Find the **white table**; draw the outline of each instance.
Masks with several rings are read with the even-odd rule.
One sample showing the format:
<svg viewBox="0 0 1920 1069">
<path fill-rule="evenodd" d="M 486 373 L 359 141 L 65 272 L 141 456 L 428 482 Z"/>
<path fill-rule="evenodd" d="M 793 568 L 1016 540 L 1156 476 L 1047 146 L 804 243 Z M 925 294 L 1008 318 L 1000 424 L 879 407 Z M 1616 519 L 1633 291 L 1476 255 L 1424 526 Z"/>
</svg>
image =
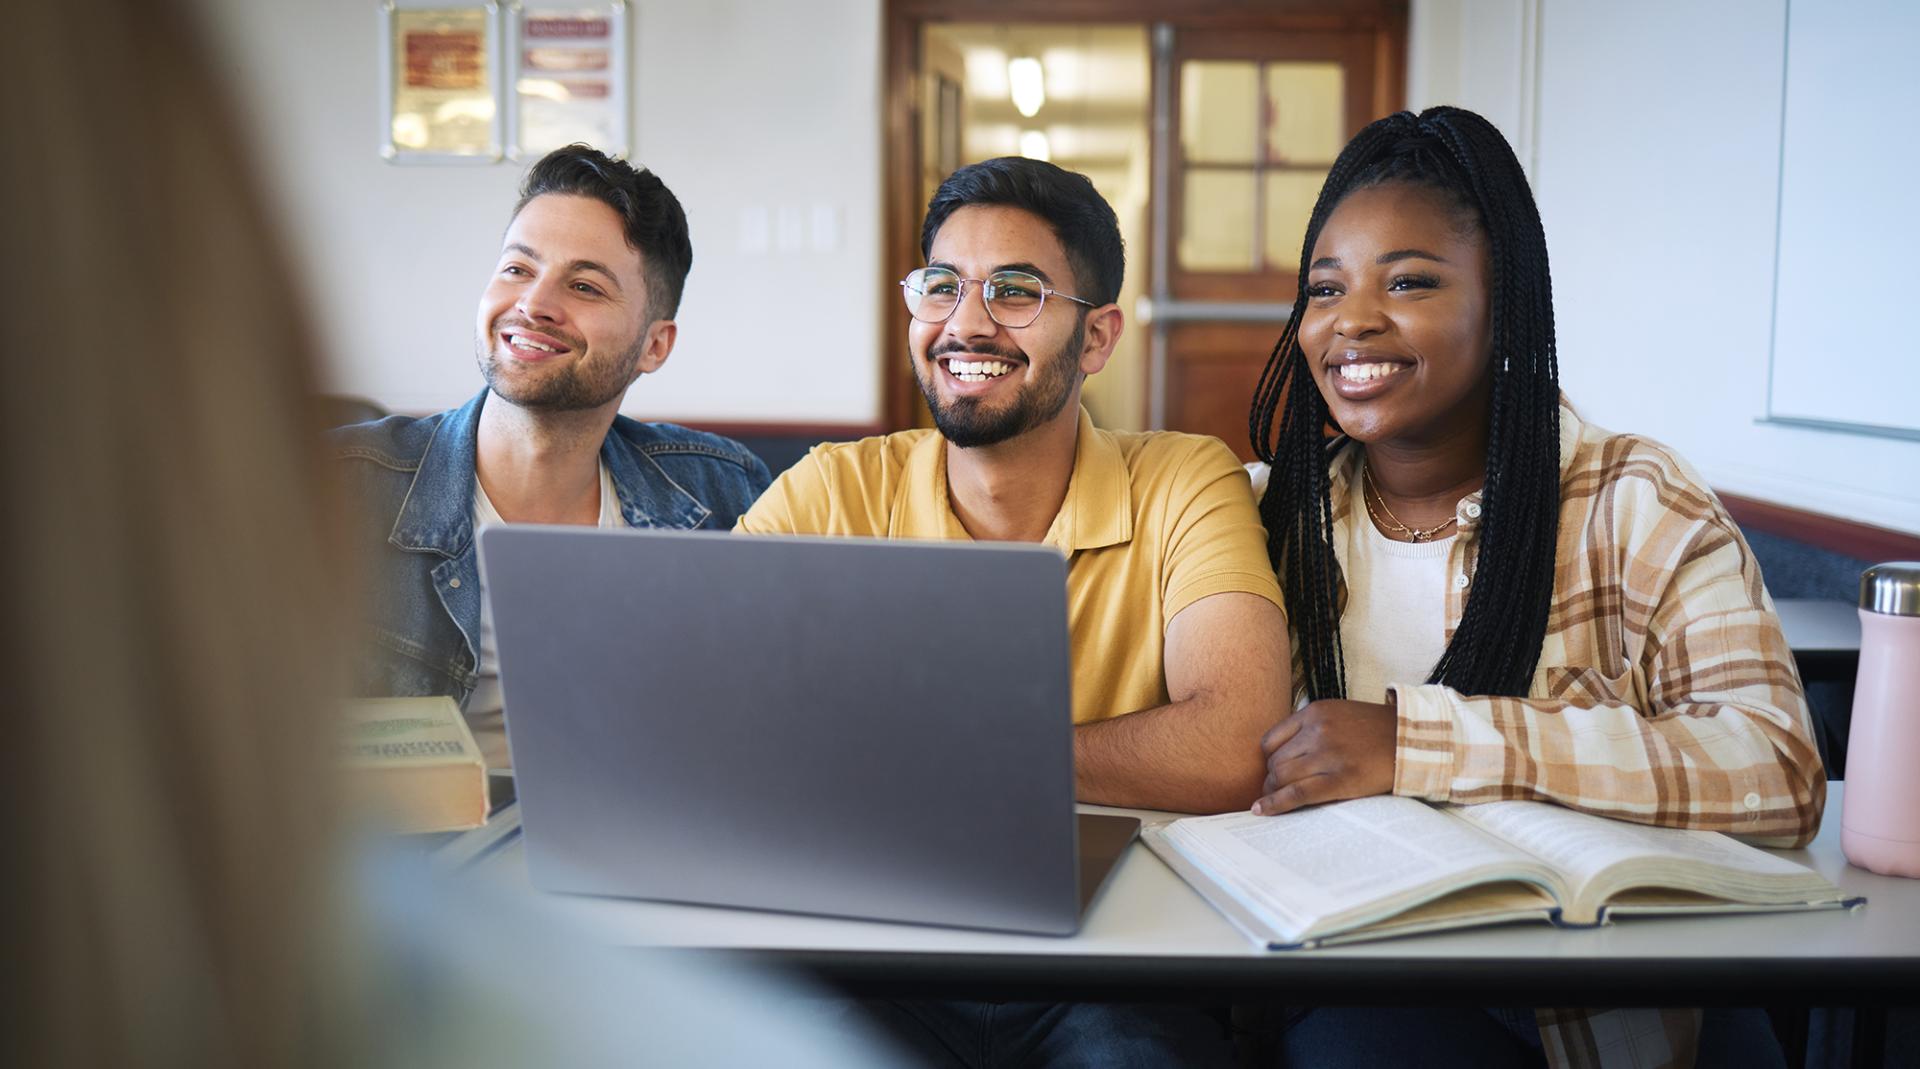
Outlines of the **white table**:
<svg viewBox="0 0 1920 1069">
<path fill-rule="evenodd" d="M 1775 600 L 1775 608 L 1790 648 L 1798 655 L 1811 654 L 1858 654 L 1862 632 L 1857 606 L 1849 601 L 1833 599 L 1784 598 Z"/>
<path fill-rule="evenodd" d="M 1823 830 L 1807 850 L 1783 852 L 1870 903 L 1854 911 L 1695 918 L 1635 918 L 1604 929 L 1564 930 L 1528 925 L 1461 931 L 1310 951 L 1270 952 L 1255 947 L 1138 842 L 1131 848 L 1074 937 L 1030 936 L 581 896 L 543 895 L 528 884 L 514 809 L 452 844 L 444 858 L 478 876 L 523 890 L 612 944 L 721 951 L 801 969 L 861 994 L 1080 999 L 1217 999 L 1258 995 L 1321 1004 L 1401 1003 L 1702 1005 L 1717 1004 L 1883 1005 L 1907 1000 L 1920 985 L 1920 881 L 1877 876 L 1846 864 L 1838 843 L 1841 784 L 1832 783 Z M 1167 819 L 1167 814 L 1142 812 L 1144 820 Z"/>
</svg>

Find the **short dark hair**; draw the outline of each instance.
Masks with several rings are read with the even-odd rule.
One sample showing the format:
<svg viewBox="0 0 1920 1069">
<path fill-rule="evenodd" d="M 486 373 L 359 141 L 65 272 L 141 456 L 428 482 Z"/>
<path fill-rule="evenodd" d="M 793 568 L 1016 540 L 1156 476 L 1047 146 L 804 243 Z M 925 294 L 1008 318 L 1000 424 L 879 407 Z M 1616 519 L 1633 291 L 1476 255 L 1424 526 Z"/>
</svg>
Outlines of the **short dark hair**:
<svg viewBox="0 0 1920 1069">
<path fill-rule="evenodd" d="M 540 195 L 559 194 L 591 197 L 609 206 L 623 219 L 626 243 L 641 254 L 648 284 L 649 316 L 654 319 L 672 319 L 676 314 L 692 258 L 687 222 L 680 202 L 655 174 L 578 142 L 552 151 L 533 165 L 523 181 L 512 216 L 516 218 L 529 202 Z"/>
<path fill-rule="evenodd" d="M 1000 157 L 961 167 L 940 184 L 928 205 L 921 241 L 923 258 L 928 254 L 937 231 L 957 209 L 973 205 L 1008 205 L 1031 212 L 1047 222 L 1063 246 L 1081 292 L 1074 295 L 1101 305 L 1117 300 L 1124 275 L 1124 247 L 1114 210 L 1085 176 L 1042 161 L 1021 157 Z"/>
</svg>

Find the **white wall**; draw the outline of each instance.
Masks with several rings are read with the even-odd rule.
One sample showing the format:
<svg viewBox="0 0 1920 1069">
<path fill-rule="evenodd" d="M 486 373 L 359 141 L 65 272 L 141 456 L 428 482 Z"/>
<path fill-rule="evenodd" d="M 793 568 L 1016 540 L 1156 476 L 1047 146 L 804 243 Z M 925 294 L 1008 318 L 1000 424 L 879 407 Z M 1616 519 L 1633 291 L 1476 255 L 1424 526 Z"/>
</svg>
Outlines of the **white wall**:
<svg viewBox="0 0 1920 1069">
<path fill-rule="evenodd" d="M 1633 0 L 1600 5 L 1568 0 L 1469 5 L 1457 0 L 1415 0 L 1412 46 L 1410 104 L 1457 103 L 1490 114 L 1518 144 L 1532 138 L 1531 169 L 1551 252 L 1563 383 L 1576 404 L 1603 426 L 1648 434 L 1678 448 L 1721 490 L 1920 533 L 1920 443 L 1756 423 L 1766 412 L 1779 201 L 1783 51 L 1786 31 L 1785 0 L 1701 0 L 1686 4 Z M 1909 344 L 1885 308 L 1866 338 L 1836 329 L 1836 343 Z M 1883 128 L 1901 129 L 1912 92 L 1852 105 L 1887 112 Z M 1532 130 L 1524 126 L 1528 93 L 1538 98 Z M 1920 90 L 1920 68 L 1908 67 L 1908 84 Z M 1851 321 L 1842 292 L 1835 313 Z M 1823 0 L 1838 19 L 1845 4 Z"/>
<path fill-rule="evenodd" d="M 1534 64 L 1539 0 L 1414 0 L 1410 13 L 1408 52 L 1408 106 L 1415 110 L 1446 103 L 1471 108 L 1489 119 L 1507 138 L 1529 175 L 1533 174 L 1534 116 L 1538 90 Z"/>
<path fill-rule="evenodd" d="M 632 159 L 657 171 L 687 210 L 695 255 L 681 311 L 679 343 L 667 366 L 628 392 L 627 411 L 648 417 L 713 421 L 867 423 L 880 419 L 880 32 L 878 0 L 634 0 L 630 4 L 635 103 Z M 480 386 L 472 355 L 475 306 L 495 259 L 523 165 L 398 167 L 379 158 L 377 22 L 373 0 L 199 0 L 238 86 L 269 182 L 288 223 L 291 247 L 313 295 L 325 353 L 324 382 L 332 390 L 369 395 L 395 409 L 429 411 L 460 403 Z"/>
</svg>

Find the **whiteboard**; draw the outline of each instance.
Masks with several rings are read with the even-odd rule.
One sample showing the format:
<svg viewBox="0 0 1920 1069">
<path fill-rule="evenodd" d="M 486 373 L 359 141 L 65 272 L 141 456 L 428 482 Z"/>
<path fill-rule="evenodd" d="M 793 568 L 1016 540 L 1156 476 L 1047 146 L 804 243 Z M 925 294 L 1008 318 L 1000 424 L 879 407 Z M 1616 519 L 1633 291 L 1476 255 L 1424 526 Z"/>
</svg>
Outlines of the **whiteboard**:
<svg viewBox="0 0 1920 1069">
<path fill-rule="evenodd" d="M 1849 425 L 1846 429 L 1920 437 L 1920 189 L 1920 138 L 1913 109 L 1920 99 L 1920 6 L 1911 0 L 1790 0 L 1788 11 L 1773 342 L 1769 388 L 1769 418 Z"/>
</svg>

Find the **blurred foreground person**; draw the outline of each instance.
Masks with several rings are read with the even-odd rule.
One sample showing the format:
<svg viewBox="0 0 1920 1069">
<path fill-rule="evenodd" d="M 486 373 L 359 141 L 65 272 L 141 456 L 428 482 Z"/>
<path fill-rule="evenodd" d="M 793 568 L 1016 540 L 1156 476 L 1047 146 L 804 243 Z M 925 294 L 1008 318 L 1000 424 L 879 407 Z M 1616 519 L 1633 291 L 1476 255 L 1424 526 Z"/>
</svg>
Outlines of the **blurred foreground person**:
<svg viewBox="0 0 1920 1069">
<path fill-rule="evenodd" d="M 297 302 L 196 35 L 174 4 L 77 0 L 22 8 L 0 43 L 0 61 L 34 97 L 0 113 L 8 279 L 0 294 L 12 346 L 0 402 L 0 706 L 8 717 L 0 806 L 10 857 L 4 939 L 16 985 L 0 1020 L 0 1064 L 27 1066 L 192 1066 L 585 1064 L 865 1064 L 863 1052 L 827 1046 L 780 1009 L 784 990 L 628 954 L 585 951 L 468 888 L 430 885 L 401 867 L 363 866 L 349 878 L 331 828 L 328 765 L 339 673 L 340 569 L 328 529 L 336 512 L 311 449 L 309 351 Z"/>
<path fill-rule="evenodd" d="M 34 92 L 0 114 L 7 155 L 0 233 L 11 258 L 1 295 L 12 348 L 0 401 L 0 586 L 0 704 L 8 718 L 1 808 L 12 853 L 5 940 L 19 984 L 0 1034 L 6 1065 L 279 1065 L 294 1060 L 314 994 L 308 956 L 326 826 L 316 791 L 333 686 L 323 506 L 306 446 L 307 355 L 295 302 L 200 52 L 172 4 L 78 0 L 23 8 L 0 44 L 3 66 Z"/>
</svg>

